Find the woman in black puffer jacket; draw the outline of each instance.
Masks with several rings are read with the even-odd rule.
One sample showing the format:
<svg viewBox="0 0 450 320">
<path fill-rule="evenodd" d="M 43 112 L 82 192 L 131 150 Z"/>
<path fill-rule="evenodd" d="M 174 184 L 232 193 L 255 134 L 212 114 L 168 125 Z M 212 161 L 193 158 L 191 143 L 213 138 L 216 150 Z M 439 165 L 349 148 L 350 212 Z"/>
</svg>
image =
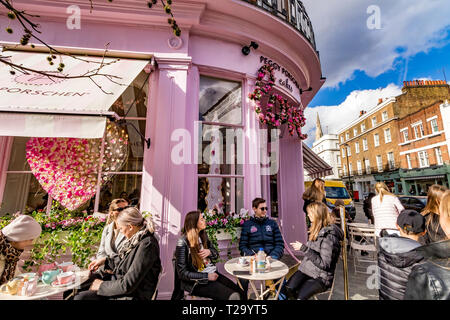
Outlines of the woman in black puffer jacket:
<svg viewBox="0 0 450 320">
<path fill-rule="evenodd" d="M 187 291 L 191 294 L 197 296 L 210 298 L 214 300 L 238 300 L 244 298 L 243 292 L 236 284 L 226 277 L 218 273 L 214 261 L 218 259 L 218 252 L 211 244 L 205 231 L 206 223 L 200 211 L 191 211 L 186 216 L 183 231 L 183 236 L 178 240 L 174 260 L 175 277 L 174 290 L 172 296 L 172 300 L 182 299 L 183 295 L 183 291 Z"/>
<path fill-rule="evenodd" d="M 318 293 L 325 291 L 331 287 L 334 277 L 334 273 L 341 249 L 341 242 L 344 238 L 343 231 L 332 222 L 327 206 L 321 202 L 316 201 L 310 204 L 307 209 L 308 215 L 311 222 L 309 240 L 306 245 L 296 242 L 291 244 L 295 250 L 300 250 L 304 252 L 305 256 L 298 269 L 289 280 L 286 286 L 286 290 L 287 294 L 290 299 L 295 298 L 299 300 L 305 300 Z"/>
</svg>

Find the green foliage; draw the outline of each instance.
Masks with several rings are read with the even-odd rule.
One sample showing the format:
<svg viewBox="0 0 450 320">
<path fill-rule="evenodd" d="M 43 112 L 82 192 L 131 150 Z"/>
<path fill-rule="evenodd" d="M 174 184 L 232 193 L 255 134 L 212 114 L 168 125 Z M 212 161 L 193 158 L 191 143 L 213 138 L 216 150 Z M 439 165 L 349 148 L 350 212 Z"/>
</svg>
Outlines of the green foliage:
<svg viewBox="0 0 450 320">
<path fill-rule="evenodd" d="M 209 239 L 218 252 L 221 252 L 218 245 L 217 234 L 224 232 L 231 234 L 231 240 L 228 245 L 227 249 L 227 253 L 228 259 L 231 259 L 231 247 L 233 244 L 238 242 L 237 228 L 241 227 L 244 222 L 250 218 L 247 212 L 243 215 L 239 215 L 234 213 L 223 214 L 225 213 L 218 213 L 218 210 L 212 210 L 208 211 L 206 209 L 203 213 L 207 225 L 206 230 Z"/>
<path fill-rule="evenodd" d="M 26 271 L 31 271 L 31 268 L 37 267 L 43 264 L 55 262 L 61 255 L 70 252 L 72 253 L 72 261 L 82 268 L 86 268 L 90 262 L 91 257 L 95 255 L 99 243 L 101 239 L 102 232 L 105 225 L 105 219 L 89 216 L 84 212 L 70 211 L 66 209 L 60 209 L 58 204 L 54 202 L 49 215 L 42 211 L 35 211 L 30 214 L 35 220 L 41 224 L 42 230 L 41 236 L 36 242 L 31 252 L 29 260 L 25 261 L 23 268 Z M 10 215 L 0 217 L 0 228 L 2 228 L 11 222 L 14 216 Z"/>
</svg>

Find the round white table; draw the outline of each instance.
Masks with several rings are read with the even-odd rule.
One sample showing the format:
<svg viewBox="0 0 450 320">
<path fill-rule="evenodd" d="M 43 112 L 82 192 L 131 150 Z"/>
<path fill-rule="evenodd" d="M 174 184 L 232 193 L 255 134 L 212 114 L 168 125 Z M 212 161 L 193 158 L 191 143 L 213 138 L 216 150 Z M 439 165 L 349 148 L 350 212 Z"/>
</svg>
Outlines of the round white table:
<svg viewBox="0 0 450 320">
<path fill-rule="evenodd" d="M 265 295 L 271 290 L 269 289 L 264 290 L 264 287 L 262 283 L 260 285 L 260 291 L 256 290 L 255 283 L 257 281 L 261 281 L 280 279 L 274 283 L 275 288 L 278 284 L 278 288 L 276 292 L 275 300 L 277 300 L 281 289 L 281 285 L 283 282 L 289 270 L 288 266 L 282 262 L 278 260 L 271 259 L 270 262 L 270 269 L 269 269 L 262 273 L 254 273 L 247 275 L 235 275 L 233 271 L 250 271 L 250 264 L 243 266 L 239 264 L 239 257 L 230 260 L 225 263 L 224 267 L 227 272 L 237 278 L 238 284 L 242 288 L 239 279 L 244 279 L 248 280 L 251 288 L 257 300 L 263 300 Z M 249 261 L 250 261 L 251 256 L 244 257 Z"/>
<path fill-rule="evenodd" d="M 82 283 L 88 279 L 89 275 L 89 270 L 82 270 L 74 272 L 76 277 L 74 283 L 69 285 L 57 287 L 50 285 L 45 284 L 41 281 L 39 281 L 35 294 L 31 296 L 25 296 L 5 294 L 0 294 L 0 300 L 35 300 L 44 299 L 50 296 L 58 294 L 68 290 L 72 290 L 78 288 Z"/>
</svg>

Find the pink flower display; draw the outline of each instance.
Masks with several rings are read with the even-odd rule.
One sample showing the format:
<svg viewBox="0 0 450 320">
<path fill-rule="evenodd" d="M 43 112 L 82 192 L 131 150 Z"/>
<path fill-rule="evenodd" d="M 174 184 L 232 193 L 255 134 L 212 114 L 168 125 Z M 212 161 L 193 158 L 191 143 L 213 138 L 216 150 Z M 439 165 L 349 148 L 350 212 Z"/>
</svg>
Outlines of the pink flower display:
<svg viewBox="0 0 450 320">
<path fill-rule="evenodd" d="M 257 114 L 260 123 L 269 125 L 275 127 L 279 127 L 286 123 L 287 125 L 289 133 L 292 137 L 296 133 L 301 140 L 307 139 L 307 135 L 301 133 L 301 127 L 305 126 L 306 120 L 301 106 L 291 106 L 281 95 L 274 93 L 270 93 L 276 80 L 274 74 L 274 68 L 267 64 L 262 66 L 257 73 L 257 78 L 254 91 L 248 95 L 249 99 L 255 101 L 256 105 L 255 111 Z M 270 95 L 264 109 L 261 105 L 261 100 L 265 95 Z"/>
<path fill-rule="evenodd" d="M 98 171 L 100 167 L 101 139 L 55 138 L 35 138 L 28 140 L 26 147 L 26 157 L 32 172 L 45 191 L 63 206 L 70 210 L 74 210 L 90 199 L 95 195 L 98 181 Z M 101 164 L 102 172 L 119 171 L 128 156 L 127 135 L 124 130 L 113 123 L 107 123 L 103 163 Z M 113 175 L 104 175 L 99 184 L 107 182 Z M 111 143 L 111 141 L 122 138 L 123 143 Z"/>
</svg>

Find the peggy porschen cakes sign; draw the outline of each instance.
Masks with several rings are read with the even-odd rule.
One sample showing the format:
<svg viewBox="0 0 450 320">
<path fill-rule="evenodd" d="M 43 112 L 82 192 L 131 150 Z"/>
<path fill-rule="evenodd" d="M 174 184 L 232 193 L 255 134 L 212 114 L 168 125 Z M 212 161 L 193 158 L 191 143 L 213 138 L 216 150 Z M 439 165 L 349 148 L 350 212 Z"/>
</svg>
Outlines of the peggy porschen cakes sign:
<svg viewBox="0 0 450 320">
<path fill-rule="evenodd" d="M 274 75 L 276 80 L 275 83 L 276 86 L 282 88 L 293 96 L 297 101 L 301 101 L 300 96 L 300 86 L 298 82 L 294 77 L 288 70 L 269 58 L 260 55 L 260 64 L 268 64 L 274 68 Z"/>
</svg>

